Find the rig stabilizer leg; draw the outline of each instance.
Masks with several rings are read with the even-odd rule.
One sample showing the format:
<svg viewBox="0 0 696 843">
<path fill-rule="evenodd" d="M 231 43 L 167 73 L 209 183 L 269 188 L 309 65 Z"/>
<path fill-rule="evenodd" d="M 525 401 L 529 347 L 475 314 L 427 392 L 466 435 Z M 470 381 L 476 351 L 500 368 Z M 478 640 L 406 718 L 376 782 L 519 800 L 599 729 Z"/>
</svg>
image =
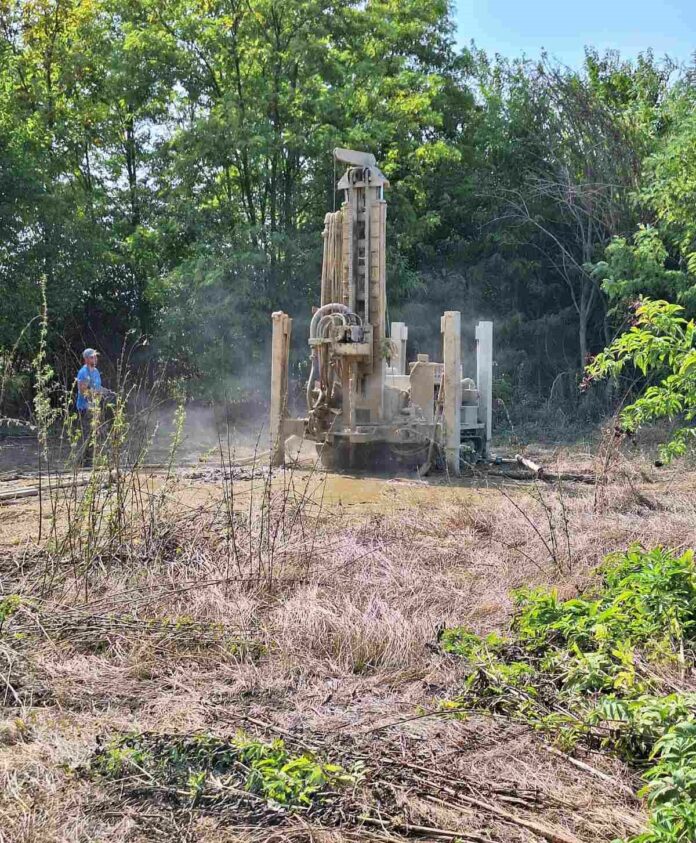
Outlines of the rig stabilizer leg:
<svg viewBox="0 0 696 843">
<path fill-rule="evenodd" d="M 477 355 L 477 382 L 479 393 L 479 422 L 483 423 L 482 437 L 483 443 L 482 450 L 484 459 L 489 459 L 492 431 L 492 385 L 493 323 L 489 321 L 481 321 L 476 327 Z"/>
<path fill-rule="evenodd" d="M 280 310 L 272 314 L 272 325 L 271 395 L 270 418 L 270 435 L 271 463 L 275 466 L 282 465 L 285 457 L 285 439 L 283 423 L 287 413 L 288 385 L 288 366 L 292 319 Z"/>
<path fill-rule="evenodd" d="M 454 476 L 460 476 L 461 420 L 461 402 L 462 398 L 461 375 L 461 314 L 457 311 L 446 311 L 441 319 L 441 328 L 443 343 L 443 363 L 444 411 L 443 415 L 444 427 L 445 455 L 449 473 Z"/>
</svg>

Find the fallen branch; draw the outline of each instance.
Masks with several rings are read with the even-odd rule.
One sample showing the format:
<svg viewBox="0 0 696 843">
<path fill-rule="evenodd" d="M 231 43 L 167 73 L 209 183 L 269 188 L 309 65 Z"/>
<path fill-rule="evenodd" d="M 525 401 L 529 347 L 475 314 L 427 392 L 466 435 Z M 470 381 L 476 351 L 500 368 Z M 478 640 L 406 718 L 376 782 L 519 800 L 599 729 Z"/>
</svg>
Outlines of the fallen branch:
<svg viewBox="0 0 696 843">
<path fill-rule="evenodd" d="M 427 835 L 440 839 L 470 841 L 473 843 L 490 843 L 486 839 L 477 835 L 472 835 L 465 832 L 434 827 L 409 824 L 392 818 L 381 819 L 367 816 L 359 816 L 359 821 L 365 824 L 380 828 L 386 831 L 389 830 L 396 831 L 406 834 L 414 834 Z"/>
<path fill-rule="evenodd" d="M 568 762 L 578 768 L 610 784 L 630 797 L 632 801 L 637 802 L 641 801 L 632 789 L 615 778 L 592 766 L 561 751 L 554 747 L 542 744 L 550 753 Z"/>
<path fill-rule="evenodd" d="M 38 486 L 22 487 L 6 491 L 0 492 L 0 505 L 4 503 L 10 503 L 20 499 L 37 496 L 40 494 L 40 487 Z M 50 490 L 51 491 L 67 488 L 87 486 L 91 481 L 91 478 L 78 478 L 68 482 L 55 484 L 51 485 Z M 44 490 L 49 491 L 48 486 Z"/>
<path fill-rule="evenodd" d="M 360 734 L 365 735 L 381 731 L 413 721 L 433 717 L 444 717 L 454 715 L 461 711 L 469 713 L 471 710 L 464 706 L 461 708 L 455 708 L 431 711 L 410 716 L 384 724 L 372 727 L 361 732 Z"/>
<path fill-rule="evenodd" d="M 561 830 L 552 828 L 509 812 L 495 805 L 468 796 L 458 795 L 457 798 L 466 804 L 477 807 L 492 814 L 509 823 L 525 828 L 542 837 L 551 843 L 583 843 L 580 839 Z"/>
<path fill-rule="evenodd" d="M 532 473 L 534 479 L 550 482 L 564 481 L 577 482 L 582 482 L 590 484 L 594 484 L 596 480 L 595 476 L 581 473 L 561 472 L 551 472 L 547 470 L 542 466 L 519 454 L 514 458 L 518 464 Z"/>
<path fill-rule="evenodd" d="M 474 797 L 466 795 L 446 786 L 440 785 L 433 781 L 417 776 L 413 778 L 422 786 L 434 788 L 446 793 L 461 803 L 490 813 L 504 821 L 527 829 L 542 837 L 551 843 L 583 843 L 578 838 L 565 832 L 512 813 L 496 805 Z M 445 803 L 452 808 L 462 810 L 461 806 L 451 800 Z"/>
</svg>

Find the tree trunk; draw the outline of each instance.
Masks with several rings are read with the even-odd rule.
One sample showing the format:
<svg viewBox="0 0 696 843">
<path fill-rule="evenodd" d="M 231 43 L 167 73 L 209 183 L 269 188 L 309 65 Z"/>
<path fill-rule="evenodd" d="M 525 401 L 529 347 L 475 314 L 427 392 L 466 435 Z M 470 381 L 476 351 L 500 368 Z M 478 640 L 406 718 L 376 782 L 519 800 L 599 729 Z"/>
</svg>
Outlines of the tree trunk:
<svg viewBox="0 0 696 843">
<path fill-rule="evenodd" d="M 583 307 L 579 315 L 579 341 L 580 363 L 580 372 L 584 371 L 587 361 L 588 348 L 587 345 L 587 334 L 588 314 Z"/>
<path fill-rule="evenodd" d="M 124 142 L 131 214 L 131 224 L 134 229 L 139 225 L 140 219 L 140 212 L 137 191 L 137 158 L 134 119 L 132 114 L 129 110 L 125 123 L 124 132 Z"/>
</svg>

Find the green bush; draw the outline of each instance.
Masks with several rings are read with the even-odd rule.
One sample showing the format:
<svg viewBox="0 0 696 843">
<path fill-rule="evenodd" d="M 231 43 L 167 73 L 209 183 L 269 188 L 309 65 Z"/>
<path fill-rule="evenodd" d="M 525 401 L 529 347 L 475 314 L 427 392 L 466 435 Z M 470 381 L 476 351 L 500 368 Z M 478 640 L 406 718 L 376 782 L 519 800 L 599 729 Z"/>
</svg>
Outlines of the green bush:
<svg viewBox="0 0 696 843">
<path fill-rule="evenodd" d="M 514 640 L 493 635 L 482 639 L 464 627 L 445 630 L 440 638 L 443 651 L 465 657 L 469 668 L 457 706 L 487 710 L 527 722 L 550 735 L 567 750 L 581 742 L 617 755 L 643 769 L 646 785 L 641 792 L 651 811 L 648 829 L 630 843 L 693 843 L 696 837 L 696 693 L 661 694 L 661 680 L 651 666 L 693 667 L 696 636 L 696 570 L 693 549 L 679 554 L 664 548 L 650 550 L 634 547 L 623 553 L 610 554 L 599 569 L 596 590 L 576 599 L 561 601 L 555 592 L 543 589 L 521 590 L 515 593 Z"/>
<path fill-rule="evenodd" d="M 643 393 L 632 403 L 624 408 L 619 416 L 625 432 L 633 433 L 642 426 L 664 419 L 679 422 L 669 441 L 660 448 L 662 456 L 666 461 L 694 450 L 696 432 L 696 321 L 683 317 L 684 307 L 666 302 L 641 299 L 635 310 L 635 324 L 616 339 L 587 366 L 585 386 L 594 380 L 606 378 L 617 379 L 625 370 L 633 368 L 642 374 L 646 384 Z"/>
</svg>

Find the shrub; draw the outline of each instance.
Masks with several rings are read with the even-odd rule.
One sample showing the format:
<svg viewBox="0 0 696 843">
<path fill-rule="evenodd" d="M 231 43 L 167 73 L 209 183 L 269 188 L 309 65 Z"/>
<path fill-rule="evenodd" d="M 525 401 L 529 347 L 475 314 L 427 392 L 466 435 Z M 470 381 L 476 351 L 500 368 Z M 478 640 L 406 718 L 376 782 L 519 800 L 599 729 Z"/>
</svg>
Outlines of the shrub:
<svg viewBox="0 0 696 843">
<path fill-rule="evenodd" d="M 271 805 L 292 808 L 310 807 L 315 799 L 322 799 L 325 791 L 334 790 L 355 780 L 338 765 L 321 762 L 309 754 L 293 755 L 282 740 L 264 742 L 241 733 L 229 741 L 205 734 L 186 736 L 160 736 L 132 733 L 116 737 L 94 754 L 91 767 L 93 772 L 111 779 L 124 780 L 135 774 L 143 774 L 147 781 L 175 796 L 186 793 L 194 803 L 218 798 L 228 789 L 243 789 L 261 797 Z"/>
<path fill-rule="evenodd" d="M 525 721 L 551 735 L 568 750 L 580 741 L 615 754 L 644 769 L 646 785 L 641 792 L 652 809 L 647 830 L 630 843 L 694 843 L 696 833 L 696 693 L 659 694 L 662 685 L 651 664 L 693 666 L 692 648 L 696 642 L 696 570 L 692 549 L 679 554 L 662 547 L 647 551 L 635 546 L 626 552 L 609 555 L 598 571 L 599 584 L 594 593 L 561 602 L 555 592 L 542 589 L 517 591 L 513 623 L 514 639 L 480 638 L 464 627 L 445 630 L 440 637 L 442 650 L 464 657 L 470 665 L 458 706 L 482 708 Z"/>
</svg>

